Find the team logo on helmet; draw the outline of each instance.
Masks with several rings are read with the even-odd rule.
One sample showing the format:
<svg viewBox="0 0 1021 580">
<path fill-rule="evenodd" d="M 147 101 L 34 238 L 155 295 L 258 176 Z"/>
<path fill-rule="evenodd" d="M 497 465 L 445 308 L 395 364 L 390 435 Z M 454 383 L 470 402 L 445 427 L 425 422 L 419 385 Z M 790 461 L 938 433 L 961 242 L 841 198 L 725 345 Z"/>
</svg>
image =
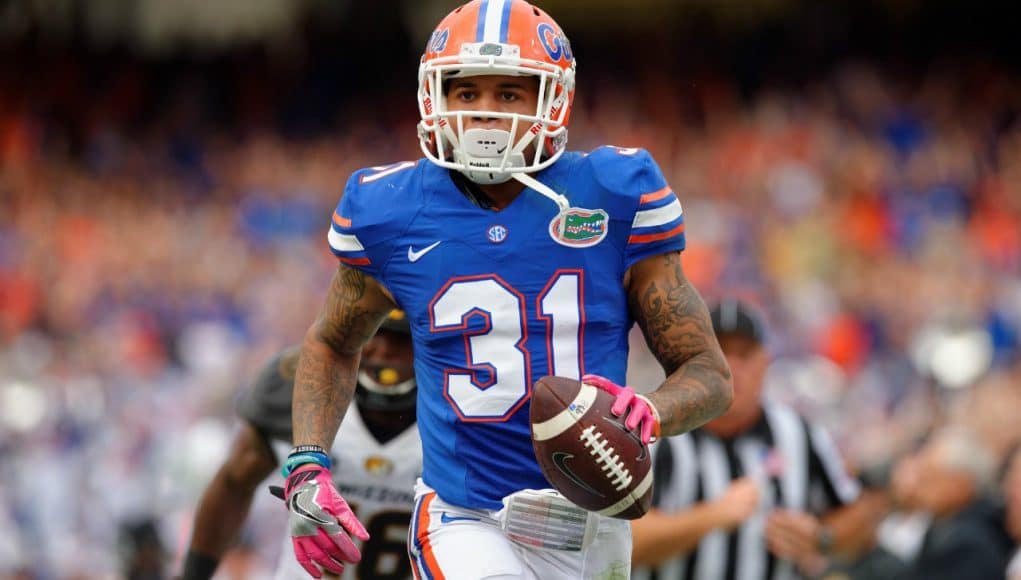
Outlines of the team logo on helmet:
<svg viewBox="0 0 1021 580">
<path fill-rule="evenodd" d="M 481 46 L 478 51 L 480 56 L 501 56 L 503 53 L 503 46 L 499 44 L 492 43 L 488 43 Z"/>
<path fill-rule="evenodd" d="M 435 30 L 431 35 L 427 45 L 427 52 L 441 53 L 445 50 L 447 42 L 449 38 L 449 28 L 445 28 L 441 30 Z"/>
<path fill-rule="evenodd" d="M 552 62 L 557 62 L 563 59 L 569 61 L 573 60 L 573 53 L 566 35 L 561 32 L 559 34 L 551 24 L 543 22 L 538 25 L 536 31 L 541 45 Z"/>
<path fill-rule="evenodd" d="M 580 208 L 570 208 L 556 215 L 551 221 L 549 227 L 549 233 L 553 240 L 562 245 L 570 247 L 589 247 L 600 243 L 607 235 L 609 221 L 608 214 L 602 209 L 591 210 Z"/>
</svg>

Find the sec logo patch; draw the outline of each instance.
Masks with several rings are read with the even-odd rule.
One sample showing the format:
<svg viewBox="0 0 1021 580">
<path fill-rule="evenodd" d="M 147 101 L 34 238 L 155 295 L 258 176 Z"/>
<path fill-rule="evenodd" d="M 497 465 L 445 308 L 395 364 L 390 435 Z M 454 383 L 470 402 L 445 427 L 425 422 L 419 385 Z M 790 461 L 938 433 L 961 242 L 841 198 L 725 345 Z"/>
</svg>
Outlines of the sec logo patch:
<svg viewBox="0 0 1021 580">
<path fill-rule="evenodd" d="M 490 227 L 487 232 L 487 239 L 493 243 L 502 243 L 506 238 L 508 234 L 507 228 L 501 225 L 497 224 Z"/>
</svg>

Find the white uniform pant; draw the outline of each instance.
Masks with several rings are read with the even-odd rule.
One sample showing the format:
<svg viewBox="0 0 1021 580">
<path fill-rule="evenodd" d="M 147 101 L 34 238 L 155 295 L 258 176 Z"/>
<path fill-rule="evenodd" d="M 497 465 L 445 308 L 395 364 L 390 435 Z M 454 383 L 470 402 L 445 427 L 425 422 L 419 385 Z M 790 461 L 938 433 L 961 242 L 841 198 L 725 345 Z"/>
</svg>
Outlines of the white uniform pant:
<svg viewBox="0 0 1021 580">
<path fill-rule="evenodd" d="M 466 509 L 446 503 L 434 491 L 419 480 L 416 490 L 416 507 L 409 532 L 409 551 L 416 580 L 628 580 L 630 573 L 631 543 L 630 524 L 626 521 L 597 515 L 597 529 L 587 549 L 580 551 L 556 551 L 525 546 L 511 540 L 501 531 L 499 511 Z"/>
</svg>

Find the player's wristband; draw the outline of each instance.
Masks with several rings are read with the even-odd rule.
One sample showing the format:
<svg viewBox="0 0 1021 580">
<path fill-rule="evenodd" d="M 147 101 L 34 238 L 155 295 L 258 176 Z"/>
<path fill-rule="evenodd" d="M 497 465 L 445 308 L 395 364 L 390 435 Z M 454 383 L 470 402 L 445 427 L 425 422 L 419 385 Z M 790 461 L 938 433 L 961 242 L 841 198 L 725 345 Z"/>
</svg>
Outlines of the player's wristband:
<svg viewBox="0 0 1021 580">
<path fill-rule="evenodd" d="M 292 448 L 288 455 L 289 457 L 295 455 L 303 453 L 317 453 L 326 454 L 326 450 L 322 447 L 318 445 L 310 444 L 304 445 L 299 445 Z"/>
<path fill-rule="evenodd" d="M 218 566 L 219 559 L 189 550 L 186 555 L 182 575 L 180 580 L 210 580 L 213 576 Z"/>
<path fill-rule="evenodd" d="M 282 467 L 281 474 L 286 478 L 297 468 L 304 464 L 313 463 L 323 467 L 328 470 L 332 468 L 332 462 L 327 454 L 320 452 L 308 452 L 289 455 Z"/>
</svg>

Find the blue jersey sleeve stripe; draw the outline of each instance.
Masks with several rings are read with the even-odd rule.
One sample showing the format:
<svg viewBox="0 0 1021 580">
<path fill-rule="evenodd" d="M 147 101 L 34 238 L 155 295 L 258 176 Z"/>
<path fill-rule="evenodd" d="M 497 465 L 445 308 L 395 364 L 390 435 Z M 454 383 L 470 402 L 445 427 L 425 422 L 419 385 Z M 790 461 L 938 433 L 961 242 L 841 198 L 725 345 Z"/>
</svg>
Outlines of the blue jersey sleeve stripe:
<svg viewBox="0 0 1021 580">
<path fill-rule="evenodd" d="M 686 245 L 684 213 L 679 200 L 667 185 L 663 189 L 641 196 L 641 201 L 634 216 L 625 251 L 625 267 L 629 268 L 638 262 L 652 256 L 683 251 Z M 656 182 L 663 183 L 661 176 Z"/>
<path fill-rule="evenodd" d="M 331 249 L 337 252 L 361 252 L 365 250 L 363 246 L 356 235 L 350 234 L 342 234 L 331 227 L 328 235 L 328 239 Z"/>
<path fill-rule="evenodd" d="M 639 205 L 636 209 L 639 211 L 646 211 L 663 207 L 669 205 L 678 199 L 678 198 L 671 189 L 668 194 L 654 201 Z"/>
<path fill-rule="evenodd" d="M 653 209 L 644 210 L 636 212 L 632 225 L 632 229 L 663 226 L 682 218 L 683 210 L 679 201 L 675 197 L 667 205 Z"/>
<path fill-rule="evenodd" d="M 337 233 L 335 225 L 330 228 L 328 239 L 331 252 L 335 255 L 340 262 L 350 265 L 360 266 L 371 264 L 371 261 L 361 243 L 355 235 Z"/>
<path fill-rule="evenodd" d="M 668 229 L 664 228 L 659 231 L 652 229 L 642 233 L 632 233 L 628 240 L 628 245 L 649 243 L 663 240 L 677 236 L 683 236 L 685 225 L 682 220 L 671 222 L 672 226 Z"/>
<path fill-rule="evenodd" d="M 653 234 L 649 236 L 665 236 L 659 239 L 647 239 L 634 244 L 628 245 L 625 258 L 625 268 L 629 268 L 639 261 L 652 256 L 683 251 L 686 245 L 686 241 L 682 223 L 678 232 L 664 232 L 660 234 Z"/>
<path fill-rule="evenodd" d="M 683 214 L 678 216 L 674 219 L 669 221 L 665 221 L 657 225 L 651 225 L 639 228 L 632 228 L 630 235 L 644 235 L 669 231 L 676 228 L 679 224 L 683 224 L 685 222 Z"/>
</svg>

